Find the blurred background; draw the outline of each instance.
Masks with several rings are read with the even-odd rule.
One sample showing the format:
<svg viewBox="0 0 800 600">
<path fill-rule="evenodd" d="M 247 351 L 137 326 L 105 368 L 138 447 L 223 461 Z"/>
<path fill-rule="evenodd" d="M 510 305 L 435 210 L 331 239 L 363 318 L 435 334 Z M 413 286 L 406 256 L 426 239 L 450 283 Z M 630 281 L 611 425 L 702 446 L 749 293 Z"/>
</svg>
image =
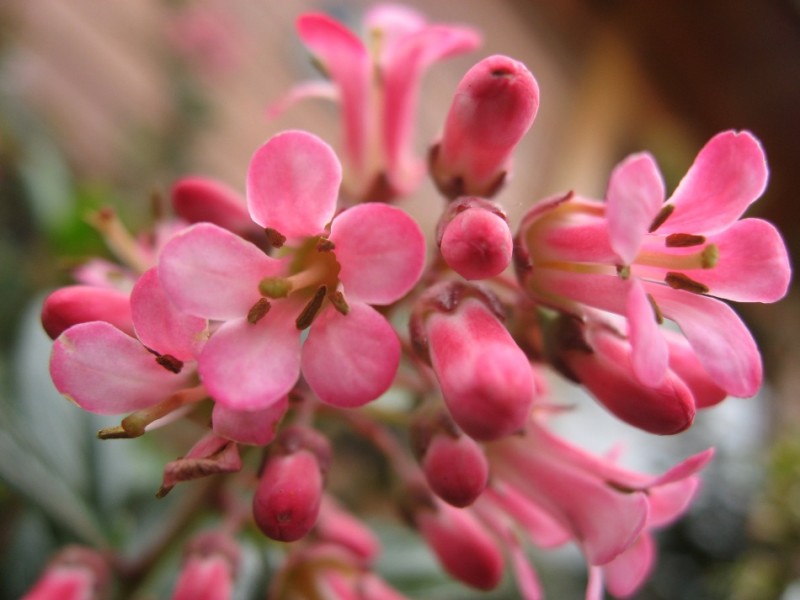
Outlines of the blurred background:
<svg viewBox="0 0 800 600">
<path fill-rule="evenodd" d="M 335 144 L 339 136 L 335 108 L 321 101 L 306 101 L 270 122 L 264 108 L 298 82 L 316 74 L 292 27 L 296 16 L 307 10 L 325 10 L 356 28 L 367 1 L 147 0 L 3 0 L 0 4 L 0 518 L 0 597 L 15 598 L 31 585 L 52 551 L 65 542 L 106 543 L 132 549 L 147 542 L 151 525 L 170 515 L 168 501 L 148 513 L 165 458 L 163 447 L 145 440 L 98 443 L 93 432 L 107 422 L 71 407 L 52 388 L 47 375 L 49 340 L 39 331 L 38 310 L 45 292 L 70 282 L 70 270 L 90 256 L 108 253 L 85 219 L 86 211 L 110 204 L 134 232 L 150 220 L 154 195 L 165 194 L 176 177 L 192 173 L 218 177 L 241 191 L 250 154 L 271 135 L 285 128 L 305 128 Z M 612 166 L 628 153 L 646 149 L 654 153 L 672 190 L 706 140 L 723 129 L 749 129 L 763 142 L 771 169 L 769 189 L 748 213 L 771 220 L 783 232 L 795 265 L 800 247 L 797 193 L 800 187 L 800 3 L 795 0 L 656 2 L 600 0 L 468 0 L 432 2 L 410 1 L 434 21 L 461 22 L 481 28 L 486 40 L 480 51 L 435 66 L 424 82 L 416 139 L 421 154 L 438 133 L 459 79 L 476 60 L 498 52 L 525 62 L 541 85 L 541 108 L 533 128 L 519 148 L 513 180 L 500 196 L 514 223 L 535 200 L 568 189 L 600 198 Z M 737 306 L 761 346 L 768 379 L 761 397 L 751 400 L 733 399 L 699 416 L 692 432 L 668 440 L 639 437 L 613 427 L 603 413 L 588 418 L 608 421 L 610 437 L 630 437 L 631 453 L 655 470 L 712 442 L 721 449 L 691 516 L 662 534 L 660 568 L 637 599 L 800 599 L 800 306 L 795 286 L 779 304 Z M 472 598 L 466 589 L 446 582 L 408 532 L 390 523 L 379 525 L 387 542 L 383 575 L 414 598 Z M 570 553 L 554 557 L 534 555 L 551 598 L 581 598 L 584 570 Z M 164 598 L 177 557 L 135 597 Z M 403 205 L 413 212 L 440 205 L 431 184 Z M 258 544 L 250 544 L 251 563 L 259 562 Z M 511 586 L 490 597 L 515 598 Z M 591 445 L 577 423 L 573 437 Z M 166 449 L 168 459 L 183 451 L 179 447 Z"/>
</svg>

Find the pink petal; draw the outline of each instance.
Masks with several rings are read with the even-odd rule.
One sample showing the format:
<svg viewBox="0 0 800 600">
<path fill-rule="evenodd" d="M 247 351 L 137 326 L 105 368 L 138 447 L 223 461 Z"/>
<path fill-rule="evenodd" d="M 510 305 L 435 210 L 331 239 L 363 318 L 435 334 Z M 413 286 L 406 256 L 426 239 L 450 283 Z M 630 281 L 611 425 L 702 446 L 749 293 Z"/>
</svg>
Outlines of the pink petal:
<svg viewBox="0 0 800 600">
<path fill-rule="evenodd" d="M 326 308 L 314 321 L 302 349 L 302 370 L 306 381 L 323 402 L 340 407 L 357 407 L 375 399 L 386 391 L 393 381 L 399 363 L 400 353 L 400 342 L 394 330 L 385 318 L 368 305 L 360 303 L 350 303 L 350 312 L 345 316 L 330 307 Z"/>
<path fill-rule="evenodd" d="M 134 332 L 131 316 L 131 311 L 128 293 L 116 289 L 89 285 L 74 285 L 61 288 L 50 294 L 44 301 L 41 314 L 43 327 L 51 339 L 55 339 L 64 331 L 75 324 L 93 321 L 106 321 L 132 336 Z"/>
<path fill-rule="evenodd" d="M 258 149 L 251 160 L 247 177 L 247 202 L 253 220 L 261 226 L 274 229 L 291 240 L 317 235 L 321 233 L 334 214 L 342 177 L 341 166 L 335 152 L 318 137 L 304 131 L 287 131 L 274 136 Z"/>
<path fill-rule="evenodd" d="M 268 106 L 266 112 L 267 118 L 272 119 L 277 118 L 297 102 L 309 98 L 320 98 L 332 100 L 339 100 L 339 94 L 338 89 L 331 82 L 322 80 L 310 80 L 296 85 L 289 90 L 290 91 Z"/>
<path fill-rule="evenodd" d="M 399 299 L 411 290 L 418 280 L 424 267 L 426 246 L 424 236 L 415 221 L 399 208 L 380 203 L 369 203 L 355 206 L 339 214 L 332 223 L 330 239 L 335 245 L 335 255 L 341 267 L 339 277 L 348 300 L 380 305 L 389 304 Z"/>
<path fill-rule="evenodd" d="M 65 331 L 54 343 L 50 364 L 50 374 L 57 390 L 83 409 L 93 413 L 113 415 L 134 411 L 157 404 L 186 384 L 191 372 L 176 374 L 167 370 L 156 362 L 156 357 L 137 341 L 106 322 L 96 321 L 76 325 Z"/>
<path fill-rule="evenodd" d="M 295 307 L 282 308 L 280 304 L 291 304 L 287 302 L 276 302 L 268 314 L 254 325 L 244 318 L 224 323 L 214 334 L 203 349 L 198 362 L 199 374 L 209 393 L 217 402 L 233 410 L 256 410 L 265 409 L 277 402 L 290 391 L 299 377 L 300 363 L 300 335 L 294 324 Z"/>
<path fill-rule="evenodd" d="M 661 208 L 665 197 L 664 183 L 659 170 L 653 158 L 648 154 L 643 153 L 630 156 L 617 166 L 612 173 L 608 187 L 606 212 L 611 244 L 625 265 L 632 263 L 637 254 L 650 225 Z"/>
<path fill-rule="evenodd" d="M 613 313 L 624 315 L 630 286 L 629 281 L 624 280 L 615 274 L 585 273 L 564 271 L 557 269 L 534 267 L 532 277 L 538 289 L 546 290 L 547 293 Z"/>
<path fill-rule="evenodd" d="M 665 316 L 678 324 L 696 353 L 699 360 L 710 376 L 729 394 L 741 397 L 754 396 L 760 387 L 762 379 L 762 366 L 760 354 L 755 342 L 743 322 L 729 306 L 715 299 L 685 291 L 672 289 L 666 286 L 647 283 L 644 287 L 655 299 Z"/>
<path fill-rule="evenodd" d="M 571 538 L 570 532 L 537 505 L 529 500 L 514 487 L 504 482 L 493 481 L 492 485 L 486 490 L 485 495 L 520 526 L 535 545 L 545 549 L 555 548 L 568 542 Z"/>
<path fill-rule="evenodd" d="M 190 227 L 175 236 L 165 245 L 160 257 L 158 274 L 165 292 L 178 309 L 190 314 L 211 319 L 225 320 L 245 316 L 261 296 L 257 286 L 262 278 L 282 274 L 282 262 L 269 257 L 253 244 L 216 225 L 201 223 Z"/>
<path fill-rule="evenodd" d="M 668 341 L 670 351 L 669 368 L 690 388 L 696 407 L 701 409 L 716 405 L 727 397 L 727 394 L 705 370 L 685 337 L 674 332 L 665 329 L 664 333 Z"/>
<path fill-rule="evenodd" d="M 700 484 L 700 479 L 694 475 L 685 479 L 661 485 L 650 490 L 650 503 L 651 509 L 648 522 L 648 528 L 662 527 L 674 522 L 686 512 L 695 496 Z"/>
<path fill-rule="evenodd" d="M 231 564 L 227 557 L 218 552 L 206 556 L 198 555 L 191 555 L 181 569 L 171 600 L 226 600 L 233 597 L 233 576 Z"/>
<path fill-rule="evenodd" d="M 344 130 L 344 150 L 348 160 L 357 171 L 361 170 L 367 161 L 367 144 L 369 137 L 369 120 L 372 114 L 369 109 L 370 89 L 372 77 L 372 62 L 366 48 L 358 37 L 338 22 L 324 14 L 307 14 L 300 17 L 297 22 L 298 36 L 323 65 L 327 73 L 339 89 Z"/>
<path fill-rule="evenodd" d="M 210 178 L 195 176 L 181 179 L 175 183 L 171 191 L 172 206 L 178 215 L 190 223 L 209 222 L 234 232 L 240 232 L 255 228 L 253 223 L 249 216 L 243 196 L 222 182 Z"/>
<path fill-rule="evenodd" d="M 203 319 L 180 312 L 170 301 L 161 286 L 155 266 L 143 274 L 138 281 L 131 294 L 130 304 L 137 336 L 143 345 L 161 354 L 168 354 L 182 361 L 190 360 L 196 357 L 208 336 L 207 322 Z"/>
<path fill-rule="evenodd" d="M 364 15 L 363 22 L 366 29 L 372 34 L 381 35 L 381 42 L 384 48 L 411 34 L 424 28 L 427 24 L 425 17 L 419 12 L 405 5 L 389 3 L 382 3 L 370 7 Z"/>
<path fill-rule="evenodd" d="M 632 366 L 637 378 L 641 383 L 652 386 L 657 386 L 664 378 L 667 372 L 669 352 L 666 340 L 662 334 L 652 305 L 641 283 L 635 279 L 630 281 L 630 289 L 627 302 L 628 333 L 632 349 Z"/>
<path fill-rule="evenodd" d="M 603 567 L 604 577 L 608 591 L 616 597 L 621 598 L 627 597 L 634 593 L 644 582 L 650 573 L 655 561 L 656 548 L 651 536 L 647 534 L 642 534 L 634 545 L 612 561 Z"/>
<path fill-rule="evenodd" d="M 768 173 L 764 152 L 758 140 L 748 132 L 726 131 L 715 136 L 703 148 L 671 197 L 669 203 L 675 206 L 674 212 L 657 230 L 659 234 L 680 233 L 703 234 L 719 231 L 729 226 L 740 217 L 749 205 L 761 196 L 766 186 Z"/>
<path fill-rule="evenodd" d="M 288 397 L 283 397 L 265 408 L 251 411 L 234 410 L 220 403 L 215 403 L 212 414 L 212 428 L 215 433 L 230 440 L 243 444 L 262 446 L 269 444 L 274 438 L 277 432 L 278 426 L 288 408 Z"/>
<path fill-rule="evenodd" d="M 507 544 L 511 557 L 511 562 L 518 591 L 523 600 L 540 600 L 544 597 L 542 587 L 537 574 L 530 561 L 523 550 L 515 536 L 511 535 L 511 539 L 507 540 Z"/>
</svg>

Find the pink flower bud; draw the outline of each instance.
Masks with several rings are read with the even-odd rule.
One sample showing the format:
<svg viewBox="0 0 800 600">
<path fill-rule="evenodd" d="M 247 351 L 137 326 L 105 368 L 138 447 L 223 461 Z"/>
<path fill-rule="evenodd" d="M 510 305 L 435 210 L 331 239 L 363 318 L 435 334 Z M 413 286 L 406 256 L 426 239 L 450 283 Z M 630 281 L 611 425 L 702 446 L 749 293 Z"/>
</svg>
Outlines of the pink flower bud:
<svg viewBox="0 0 800 600">
<path fill-rule="evenodd" d="M 513 248 L 512 237 L 504 212 L 496 203 L 476 197 L 462 197 L 450 204 L 443 216 L 437 231 L 437 240 L 446 263 L 464 278 L 470 280 L 485 279 L 497 275 L 506 269 L 510 263 Z"/>
<path fill-rule="evenodd" d="M 187 553 L 171 600 L 228 600 L 233 595 L 233 582 L 240 557 L 240 551 L 235 541 L 228 536 L 218 532 L 206 532 L 194 538 L 187 547 Z"/>
<path fill-rule="evenodd" d="M 423 459 L 422 466 L 427 481 L 431 488 L 441 499 L 456 507 L 464 507 L 473 503 L 485 489 L 488 479 L 489 469 L 488 462 L 481 446 L 468 436 L 462 435 L 454 437 L 441 433 L 433 437 Z"/>
<path fill-rule="evenodd" d="M 252 237 L 261 231 L 251 220 L 243 196 L 225 184 L 216 180 L 204 177 L 186 177 L 176 182 L 171 191 L 171 197 L 173 208 L 178 215 L 190 223 L 209 222 L 246 237 Z"/>
<path fill-rule="evenodd" d="M 23 596 L 21 600 L 87 600 L 103 598 L 107 596 L 109 584 L 109 570 L 107 562 L 100 554 L 93 550 L 76 546 L 70 546 L 61 551 L 50 563 L 35 585 Z"/>
<path fill-rule="evenodd" d="M 467 509 L 460 509 L 438 502 L 435 510 L 423 509 L 418 511 L 415 520 L 421 534 L 438 558 L 445 570 L 452 576 L 466 584 L 482 590 L 490 590 L 497 586 L 503 574 L 503 555 L 496 541 L 476 517 Z"/>
<path fill-rule="evenodd" d="M 431 150 L 430 169 L 437 187 L 443 194 L 451 199 L 464 194 L 490 197 L 500 188 L 506 176 L 511 154 L 517 144 L 533 123 L 539 104 L 539 90 L 535 79 L 523 64 L 505 56 L 495 55 L 483 60 L 470 69 L 459 84 L 447 117 L 441 142 Z"/>
<path fill-rule="evenodd" d="M 376 558 L 380 551 L 380 542 L 371 529 L 362 522 L 343 509 L 329 496 L 324 496 L 322 502 L 315 534 L 319 540 L 336 544 L 345 548 L 364 561 L 370 562 Z"/>
<path fill-rule="evenodd" d="M 134 334 L 129 297 L 127 293 L 115 289 L 83 285 L 73 285 L 56 290 L 47 297 L 42 308 L 41 319 L 44 329 L 51 338 L 55 339 L 66 329 L 76 324 L 93 321 L 106 321 L 129 335 Z"/>
</svg>

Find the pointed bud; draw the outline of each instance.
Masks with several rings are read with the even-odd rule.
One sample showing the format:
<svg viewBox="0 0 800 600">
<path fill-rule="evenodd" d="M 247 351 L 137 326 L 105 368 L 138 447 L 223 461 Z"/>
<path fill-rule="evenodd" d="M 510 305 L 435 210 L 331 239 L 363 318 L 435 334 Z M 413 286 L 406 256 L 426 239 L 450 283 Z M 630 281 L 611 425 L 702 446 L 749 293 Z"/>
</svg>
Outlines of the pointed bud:
<svg viewBox="0 0 800 600">
<path fill-rule="evenodd" d="M 446 263 L 464 278 L 470 280 L 485 279 L 499 274 L 507 268 L 510 263 L 513 248 L 512 237 L 504 211 L 496 203 L 476 197 L 462 197 L 448 205 L 437 229 L 437 241 Z"/>
<path fill-rule="evenodd" d="M 539 104 L 539 90 L 535 79 L 523 64 L 504 56 L 496 55 L 484 59 L 469 70 L 459 85 L 448 114 L 441 142 L 431 150 L 430 171 L 439 190 L 450 199 L 463 195 L 490 197 L 499 190 L 506 176 L 514 148 L 533 123 Z"/>
<path fill-rule="evenodd" d="M 240 551 L 235 541 L 227 535 L 217 532 L 205 532 L 194 538 L 187 546 L 183 565 L 171 600 L 228 600 L 233 596 L 234 578 L 240 559 Z"/>
<path fill-rule="evenodd" d="M 129 335 L 134 335 L 129 297 L 127 293 L 115 289 L 85 285 L 75 285 L 59 289 L 50 294 L 45 300 L 42 308 L 41 319 L 44 329 L 51 338 L 55 339 L 66 329 L 76 324 L 93 321 L 103 321 L 108 322 Z"/>
<path fill-rule="evenodd" d="M 21 600 L 72 600 L 99 599 L 108 597 L 110 580 L 109 575 L 109 567 L 106 560 L 96 551 L 78 546 L 70 546 L 61 551 L 48 565 L 44 572 L 32 588 L 23 596 Z"/>
</svg>

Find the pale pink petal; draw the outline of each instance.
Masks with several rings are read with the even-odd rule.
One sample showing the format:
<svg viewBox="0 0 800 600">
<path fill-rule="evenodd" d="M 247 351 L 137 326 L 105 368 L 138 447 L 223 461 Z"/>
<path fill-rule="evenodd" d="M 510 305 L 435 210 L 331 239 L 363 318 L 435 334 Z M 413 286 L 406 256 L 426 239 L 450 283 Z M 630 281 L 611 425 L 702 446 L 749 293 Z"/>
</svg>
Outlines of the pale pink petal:
<svg viewBox="0 0 800 600">
<path fill-rule="evenodd" d="M 50 374 L 57 390 L 83 409 L 93 413 L 114 415 L 134 411 L 157 404 L 186 384 L 190 373 L 174 374 L 158 364 L 154 355 L 146 350 L 138 341 L 106 322 L 96 321 L 76 325 L 65 331 L 54 343 L 50 363 Z"/>
<path fill-rule="evenodd" d="M 159 281 L 157 269 L 154 267 L 143 274 L 132 291 L 130 301 L 133 320 L 137 336 L 146 347 L 161 354 L 168 354 L 182 361 L 190 360 L 196 357 L 208 337 L 207 323 L 204 319 L 179 312 L 166 295 Z"/>
<path fill-rule="evenodd" d="M 530 248 L 535 254 L 535 262 L 548 261 L 588 262 L 612 265 L 619 263 L 619 258 L 611 246 L 607 221 L 600 216 L 579 214 L 550 223 L 533 233 L 535 239 L 527 238 L 534 245 Z"/>
<path fill-rule="evenodd" d="M 330 306 L 317 316 L 302 349 L 302 368 L 304 376 L 309 385 L 322 401 L 338 407 L 357 407 L 375 399 L 386 391 L 392 382 L 399 363 L 400 353 L 400 342 L 394 330 L 385 318 L 368 305 L 360 303 L 350 303 L 350 312 L 346 315 L 342 315 Z"/>
<path fill-rule="evenodd" d="M 341 267 L 339 275 L 347 299 L 379 305 L 389 304 L 399 299 L 411 290 L 418 280 L 424 267 L 426 246 L 424 236 L 415 221 L 399 208 L 379 203 L 369 203 L 355 206 L 339 214 L 332 223 L 330 239 L 335 245 L 335 255 Z"/>
<path fill-rule="evenodd" d="M 171 192 L 172 203 L 175 213 L 190 223 L 209 222 L 234 232 L 240 232 L 255 228 L 255 226 L 250 218 L 243 196 L 222 182 L 210 178 L 195 176 L 182 178 L 173 185 Z"/>
<path fill-rule="evenodd" d="M 74 285 L 61 288 L 50 294 L 44 301 L 41 313 L 42 325 L 51 339 L 55 339 L 64 331 L 75 324 L 93 321 L 106 321 L 132 336 L 134 332 L 128 293 L 111 288 L 88 285 Z"/>
<path fill-rule="evenodd" d="M 643 286 L 639 281 L 632 279 L 630 283 L 630 289 L 627 301 L 628 334 L 632 350 L 631 359 L 634 372 L 637 378 L 641 383 L 652 386 L 657 386 L 664 378 L 667 372 L 669 354 L 667 342 L 660 329 L 653 306 L 648 298 Z"/>
<path fill-rule="evenodd" d="M 260 446 L 264 446 L 270 443 L 274 438 L 281 420 L 288 409 L 288 397 L 283 397 L 265 408 L 249 411 L 235 410 L 217 402 L 214 406 L 212 414 L 212 428 L 215 433 L 237 443 Z"/>
<path fill-rule="evenodd" d="M 505 482 L 494 481 L 490 487 L 484 492 L 485 496 L 494 503 L 517 523 L 536 546 L 545 549 L 555 548 L 568 542 L 571 538 L 570 532 L 539 507 L 528 499 L 515 488 Z"/>
<path fill-rule="evenodd" d="M 607 202 L 606 212 L 610 237 L 612 246 L 625 265 L 632 263 L 638 252 L 643 239 L 655 217 L 663 205 L 665 194 L 664 183 L 657 165 L 651 155 L 644 153 L 629 156 L 612 171 L 606 198 Z"/>
<path fill-rule="evenodd" d="M 364 25 L 369 34 L 381 36 L 381 43 L 384 49 L 400 39 L 424 28 L 427 24 L 425 17 L 419 12 L 405 5 L 390 3 L 382 3 L 370 7 L 365 13 L 363 19 Z"/>
<path fill-rule="evenodd" d="M 702 366 L 690 344 L 682 335 L 665 329 L 664 333 L 668 341 L 670 350 L 669 367 L 689 388 L 694 399 L 695 406 L 700 409 L 716 405 L 727 397 L 727 394 L 705 370 Z"/>
<path fill-rule="evenodd" d="M 748 132 L 726 131 L 715 136 L 703 148 L 673 194 L 669 201 L 675 208 L 674 212 L 657 230 L 658 234 L 680 233 L 701 234 L 719 231 L 729 226 L 740 217 L 749 205 L 761 196 L 766 186 L 768 173 L 764 152 L 758 140 Z"/>
<path fill-rule="evenodd" d="M 230 562 L 223 554 L 211 554 L 207 556 L 197 555 L 190 556 L 182 568 L 175 585 L 172 600 L 227 600 L 233 597 L 233 575 Z"/>
<path fill-rule="evenodd" d="M 608 591 L 617 598 L 624 598 L 633 594 L 644 582 L 650 573 L 655 561 L 656 548 L 651 536 L 645 533 L 641 535 L 635 544 L 611 562 L 603 566 L 603 574 Z"/>
<path fill-rule="evenodd" d="M 589 565 L 588 572 L 588 578 L 585 596 L 585 600 L 604 600 L 604 592 L 603 571 L 602 567 Z"/>
<path fill-rule="evenodd" d="M 373 68 L 369 53 L 360 39 L 340 23 L 325 14 L 307 14 L 300 17 L 297 22 L 297 30 L 300 38 L 323 65 L 328 75 L 339 88 L 344 134 L 344 151 L 348 160 L 357 171 L 361 170 L 367 161 L 367 142 L 369 138 L 369 125 L 371 114 L 369 108 L 370 88 Z"/>
<path fill-rule="evenodd" d="M 684 480 L 694 475 L 704 468 L 713 457 L 714 453 L 714 448 L 709 449 L 691 456 L 673 467 L 663 474 L 648 481 L 646 485 L 648 487 L 662 486 Z"/>
<path fill-rule="evenodd" d="M 254 325 L 244 318 L 224 323 L 214 334 L 203 349 L 198 362 L 199 374 L 209 393 L 217 402 L 233 410 L 257 410 L 264 409 L 281 400 L 291 389 L 299 378 L 300 362 L 300 335 L 294 324 L 295 314 L 280 307 L 289 302 L 276 302 L 268 314 Z"/>
<path fill-rule="evenodd" d="M 509 535 L 507 542 L 507 546 L 511 556 L 511 562 L 518 591 L 523 600 L 541 600 L 543 597 L 543 590 L 537 574 L 530 561 L 515 536 Z"/>
<path fill-rule="evenodd" d="M 757 346 L 746 326 L 729 306 L 713 298 L 670 288 L 666 286 L 646 283 L 645 288 L 655 299 L 663 314 L 678 324 L 696 353 L 699 360 L 710 376 L 729 394 L 741 397 L 750 397 L 756 394 L 762 383 L 762 362 Z"/>
<path fill-rule="evenodd" d="M 626 311 L 626 306 L 629 288 L 629 282 L 614 274 L 607 274 L 571 272 L 558 269 L 535 267 L 531 276 L 538 289 L 545 290 L 548 295 L 559 296 L 586 305 L 617 314 L 624 315 Z"/>
<path fill-rule="evenodd" d="M 700 484 L 699 477 L 691 476 L 685 479 L 657 486 L 649 490 L 650 504 L 651 509 L 648 521 L 648 528 L 663 527 L 675 521 L 686 512 L 695 496 Z"/>
<path fill-rule="evenodd" d="M 276 230 L 291 240 L 317 235 L 321 233 L 334 214 L 342 175 L 340 163 L 332 148 L 319 138 L 307 132 L 292 130 L 275 135 L 257 150 L 252 159 L 247 173 L 247 202 L 253 220 L 263 227 Z"/>
<path fill-rule="evenodd" d="M 309 80 L 311 81 L 301 82 L 293 87 L 284 95 L 267 107 L 266 112 L 267 118 L 273 119 L 278 117 L 291 107 L 298 102 L 308 98 L 321 98 L 335 101 L 339 99 L 339 93 L 337 87 L 330 82 L 325 80 Z"/>
<path fill-rule="evenodd" d="M 244 316 L 261 297 L 258 287 L 261 278 L 281 275 L 284 263 L 268 256 L 256 246 L 226 230 L 213 224 L 201 223 L 192 226 L 173 237 L 162 250 L 158 268 L 158 275 L 165 292 L 178 309 L 190 314 L 210 319 L 226 320 Z"/>
</svg>

